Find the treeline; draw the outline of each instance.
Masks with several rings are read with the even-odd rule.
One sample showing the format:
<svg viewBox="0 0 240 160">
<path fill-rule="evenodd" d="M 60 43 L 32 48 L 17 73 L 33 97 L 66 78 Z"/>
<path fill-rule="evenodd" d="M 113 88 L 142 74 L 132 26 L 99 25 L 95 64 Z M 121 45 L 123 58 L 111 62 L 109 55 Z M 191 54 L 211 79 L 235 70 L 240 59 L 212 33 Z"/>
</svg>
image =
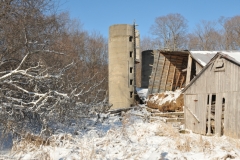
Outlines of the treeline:
<svg viewBox="0 0 240 160">
<path fill-rule="evenodd" d="M 21 137 L 28 133 L 33 134 L 50 135 L 58 123 L 69 125 L 73 122 L 89 116 L 94 113 L 103 111 L 108 108 L 107 99 L 107 80 L 108 74 L 107 65 L 107 41 L 103 36 L 98 33 L 90 33 L 82 29 L 80 22 L 70 19 L 67 13 L 59 13 L 55 11 L 55 1 L 51 0 L 0 0 L 0 133 L 3 127 L 4 132 L 9 133 L 15 133 Z M 85 125 L 84 120 L 78 126 Z"/>
<path fill-rule="evenodd" d="M 150 37 L 142 37 L 141 44 L 142 50 L 151 49 L 149 48 L 158 49 L 162 49 L 166 48 L 172 50 L 182 50 L 186 49 L 191 50 L 236 50 L 240 49 L 240 16 L 238 15 L 231 17 L 221 17 L 215 21 L 202 21 L 198 24 L 196 24 L 194 31 L 190 32 L 188 30 L 188 22 L 182 15 L 178 14 L 167 14 L 169 15 L 157 17 L 153 25 L 151 26 L 150 31 L 154 38 Z"/>
<path fill-rule="evenodd" d="M 14 69 L 14 66 L 18 65 L 26 53 L 30 51 L 33 52 L 27 59 L 23 67 L 26 68 L 32 65 L 36 65 L 38 63 L 45 66 L 48 71 L 55 72 L 69 64 L 74 62 L 74 66 L 64 74 L 62 83 L 64 84 L 64 92 L 70 92 L 74 83 L 78 83 L 83 80 L 96 74 L 94 81 L 99 81 L 107 78 L 107 41 L 103 36 L 98 33 L 90 33 L 82 29 L 82 24 L 75 20 L 70 19 L 67 13 L 54 13 L 54 1 L 48 0 L 40 0 L 36 1 L 32 0 L 0 0 L 0 59 L 1 63 L 0 68 L 2 72 L 8 70 Z M 101 87 L 107 90 L 107 83 L 105 80 Z M 86 88 L 89 86 L 83 86 Z"/>
</svg>

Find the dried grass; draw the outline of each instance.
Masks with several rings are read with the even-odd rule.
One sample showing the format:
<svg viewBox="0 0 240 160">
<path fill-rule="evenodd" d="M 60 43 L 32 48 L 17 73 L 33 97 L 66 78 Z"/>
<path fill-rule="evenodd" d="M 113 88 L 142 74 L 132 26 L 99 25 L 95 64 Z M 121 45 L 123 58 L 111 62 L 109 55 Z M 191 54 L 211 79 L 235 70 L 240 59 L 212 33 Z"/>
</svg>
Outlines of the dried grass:
<svg viewBox="0 0 240 160">
<path fill-rule="evenodd" d="M 201 136 L 203 135 L 199 135 L 199 138 L 197 139 L 193 137 L 189 136 L 191 135 L 185 135 L 185 134 L 178 137 L 174 137 L 174 139 L 176 143 L 176 148 L 182 152 L 189 152 L 194 150 L 200 152 L 212 152 L 210 151 L 214 148 L 213 144 L 206 139 Z"/>
<path fill-rule="evenodd" d="M 175 137 L 180 137 L 180 135 L 179 131 L 175 128 L 172 127 L 172 124 L 168 123 L 165 123 L 161 122 L 161 126 L 160 124 L 158 130 L 155 134 L 158 136 L 162 136 Z"/>
<path fill-rule="evenodd" d="M 19 142 L 14 142 L 12 149 L 12 155 L 16 155 L 20 160 L 22 155 L 25 155 L 31 152 L 33 156 L 31 159 L 42 160 L 51 160 L 50 152 L 51 151 L 47 150 L 42 149 L 48 146 L 52 148 L 54 147 L 69 146 L 75 142 L 73 137 L 69 134 L 64 134 L 54 135 L 50 137 L 47 139 L 45 139 L 39 136 L 28 134 Z"/>
<path fill-rule="evenodd" d="M 19 142 L 14 142 L 12 149 L 12 153 L 13 152 L 16 154 L 22 152 L 27 152 L 31 151 L 36 150 L 42 145 L 49 145 L 49 142 L 43 139 L 42 137 L 34 135 L 28 134 Z"/>
<path fill-rule="evenodd" d="M 186 137 L 182 138 L 177 138 L 175 145 L 176 143 L 176 148 L 181 151 L 183 152 L 187 152 L 191 151 L 191 141 L 189 137 Z"/>
</svg>

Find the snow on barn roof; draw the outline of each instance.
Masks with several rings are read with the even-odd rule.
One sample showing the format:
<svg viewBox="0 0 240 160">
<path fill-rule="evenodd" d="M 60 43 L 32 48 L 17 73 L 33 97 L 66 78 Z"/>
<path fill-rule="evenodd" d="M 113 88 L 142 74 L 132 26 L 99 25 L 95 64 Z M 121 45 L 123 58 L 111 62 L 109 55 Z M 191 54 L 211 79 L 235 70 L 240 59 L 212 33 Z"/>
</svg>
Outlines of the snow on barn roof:
<svg viewBox="0 0 240 160">
<path fill-rule="evenodd" d="M 218 53 L 224 56 L 223 57 L 231 61 L 236 63 L 236 64 L 240 65 L 240 51 L 222 51 Z"/>
<path fill-rule="evenodd" d="M 193 59 L 194 58 L 200 65 L 204 66 L 216 55 L 218 51 L 189 51 Z"/>
</svg>

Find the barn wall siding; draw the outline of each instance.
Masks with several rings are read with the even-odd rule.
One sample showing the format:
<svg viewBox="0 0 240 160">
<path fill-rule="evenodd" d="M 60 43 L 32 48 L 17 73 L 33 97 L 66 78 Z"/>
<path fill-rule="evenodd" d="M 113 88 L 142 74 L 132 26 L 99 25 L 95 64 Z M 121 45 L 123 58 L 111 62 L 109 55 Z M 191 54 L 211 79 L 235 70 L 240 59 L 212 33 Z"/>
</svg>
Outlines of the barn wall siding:
<svg viewBox="0 0 240 160">
<path fill-rule="evenodd" d="M 240 138 L 240 121 L 240 110 L 239 106 L 240 102 L 240 87 L 239 83 L 240 75 L 240 67 L 234 64 L 227 60 L 224 60 L 224 64 L 225 70 L 216 72 L 215 69 L 214 63 L 209 66 L 200 76 L 185 92 L 185 107 L 192 109 L 193 113 L 199 118 L 200 122 L 196 124 L 195 118 L 185 109 L 186 116 L 185 122 L 186 128 L 191 130 L 196 133 L 202 134 L 206 134 L 207 98 L 208 94 L 216 94 L 215 115 L 215 135 L 221 135 L 222 122 L 222 113 L 223 97 L 225 100 L 224 123 L 224 135 L 235 138 Z M 193 100 L 193 93 L 197 99 L 197 102 Z"/>
<path fill-rule="evenodd" d="M 207 99 L 204 97 L 207 97 L 206 94 L 198 94 L 197 102 L 195 102 L 196 104 L 195 113 L 198 118 L 200 122 L 196 123 L 195 122 L 195 127 L 196 133 L 205 134 L 206 130 L 206 114 L 203 114 L 207 112 L 202 112 L 207 110 L 206 106 L 207 102 Z"/>
<path fill-rule="evenodd" d="M 225 71 L 215 72 L 214 70 L 214 66 L 212 65 L 210 65 L 206 71 L 184 92 L 187 94 L 206 93 L 234 92 L 232 91 L 238 92 L 240 91 L 240 87 L 238 84 L 238 80 L 240 77 L 240 73 L 239 66 L 236 65 L 228 61 L 225 61 L 225 66 L 226 64 Z"/>
</svg>

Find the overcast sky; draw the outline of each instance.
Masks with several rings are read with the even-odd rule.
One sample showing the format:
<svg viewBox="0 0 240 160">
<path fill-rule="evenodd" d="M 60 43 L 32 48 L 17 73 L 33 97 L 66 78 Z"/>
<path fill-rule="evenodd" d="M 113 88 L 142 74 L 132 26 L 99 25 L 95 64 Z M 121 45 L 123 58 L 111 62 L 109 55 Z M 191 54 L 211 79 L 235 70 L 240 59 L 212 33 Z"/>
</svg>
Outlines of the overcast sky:
<svg viewBox="0 0 240 160">
<path fill-rule="evenodd" d="M 217 21 L 221 16 L 228 17 L 232 17 L 236 15 L 240 15 L 240 0 L 60 0 L 59 11 L 68 11 L 71 18 L 75 19 L 79 19 L 83 25 L 83 28 L 89 32 L 94 31 L 100 32 L 104 37 L 108 38 L 108 30 L 110 25 L 117 24 L 133 24 L 134 19 L 138 25 L 137 29 L 140 31 L 141 37 L 146 36 L 151 36 L 150 32 L 150 28 L 153 23 L 154 25 L 155 18 L 160 16 L 164 16 L 171 13 L 179 13 L 187 19 L 188 23 L 188 30 L 193 31 L 196 25 L 203 20 Z"/>
</svg>

